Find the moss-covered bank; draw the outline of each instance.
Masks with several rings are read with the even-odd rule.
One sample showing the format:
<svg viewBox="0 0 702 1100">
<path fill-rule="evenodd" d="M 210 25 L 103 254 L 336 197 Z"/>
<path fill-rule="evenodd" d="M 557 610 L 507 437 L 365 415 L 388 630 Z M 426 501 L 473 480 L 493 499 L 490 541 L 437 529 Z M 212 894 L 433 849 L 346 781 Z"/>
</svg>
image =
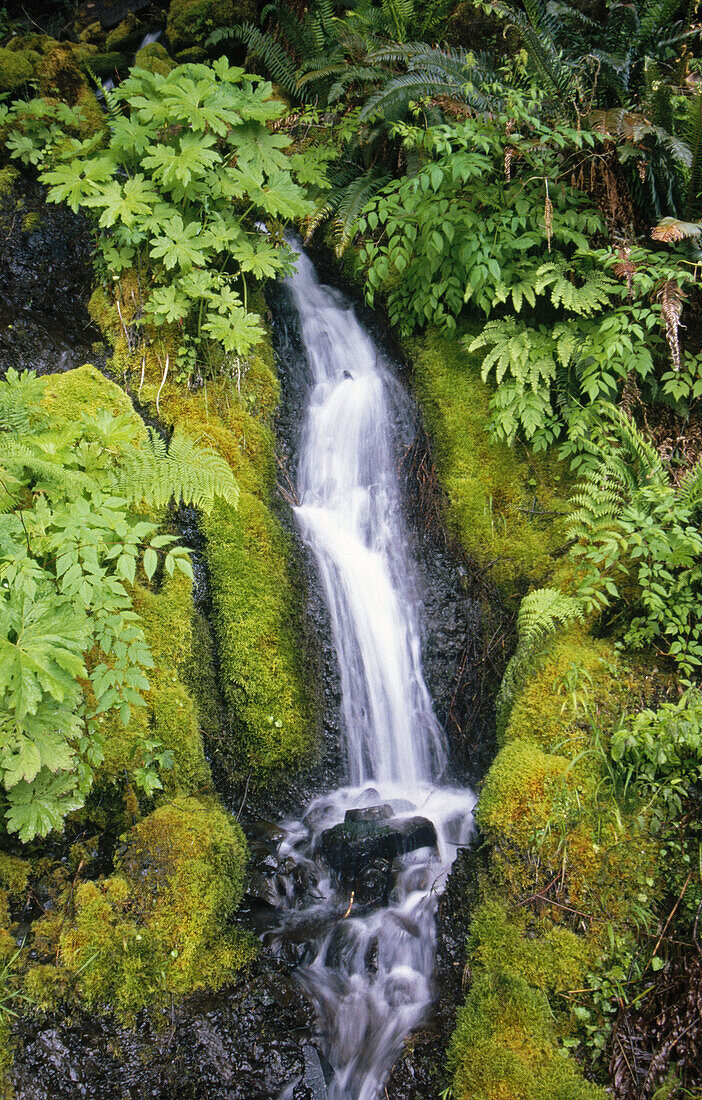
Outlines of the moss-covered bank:
<svg viewBox="0 0 702 1100">
<path fill-rule="evenodd" d="M 406 340 L 405 347 L 412 364 L 414 389 L 432 441 L 432 453 L 448 502 L 447 523 L 470 557 L 490 579 L 494 579 L 507 599 L 523 591 L 524 586 L 540 582 L 553 568 L 552 552 L 563 542 L 562 522 L 566 481 L 566 470 L 551 459 L 537 456 L 521 446 L 509 446 L 491 441 L 487 428 L 491 388 L 480 379 L 480 354 L 470 355 L 460 348 L 457 338 L 431 330 L 423 336 Z"/>
<path fill-rule="evenodd" d="M 583 627 L 551 637 L 504 686 L 498 709 L 498 753 L 482 784 L 477 812 L 481 843 L 472 897 L 473 908 L 467 955 L 470 984 L 449 1049 L 448 1063 L 455 1100 L 604 1100 L 605 1089 L 586 1079 L 574 1054 L 601 1049 L 608 1026 L 605 972 L 615 966 L 635 937 L 636 924 L 651 899 L 658 870 L 657 855 L 637 820 L 627 815 L 614 796 L 606 765 L 607 731 L 624 708 L 638 704 L 648 688 L 644 672 L 627 668 L 612 644 L 591 638 Z M 568 474 L 555 461 L 490 441 L 486 428 L 491 390 L 480 378 L 480 360 L 461 351 L 455 339 L 431 332 L 407 342 L 415 389 L 432 440 L 432 451 L 447 500 L 447 523 L 479 571 L 493 578 L 507 604 L 515 608 L 527 590 L 564 571 L 560 561 Z"/>
<path fill-rule="evenodd" d="M 314 746 L 311 702 L 303 665 L 299 606 L 288 537 L 273 511 L 276 476 L 275 441 L 272 422 L 280 395 L 269 341 L 232 370 L 219 360 L 216 375 L 192 393 L 182 384 L 162 382 L 167 355 L 176 359 L 178 332 L 174 332 L 135 355 L 130 351 L 126 334 L 135 309 L 128 275 L 121 289 L 122 326 L 115 304 L 97 290 L 90 311 L 114 344 L 114 367 L 126 373 L 138 390 L 139 401 L 169 429 L 178 430 L 215 450 L 230 464 L 241 490 L 237 508 L 219 502 L 211 514 L 200 518 L 205 541 L 204 554 L 208 569 L 218 661 L 219 685 L 224 701 L 227 738 L 209 746 L 230 781 L 250 779 L 273 784 L 287 780 L 309 760 Z"/>
</svg>

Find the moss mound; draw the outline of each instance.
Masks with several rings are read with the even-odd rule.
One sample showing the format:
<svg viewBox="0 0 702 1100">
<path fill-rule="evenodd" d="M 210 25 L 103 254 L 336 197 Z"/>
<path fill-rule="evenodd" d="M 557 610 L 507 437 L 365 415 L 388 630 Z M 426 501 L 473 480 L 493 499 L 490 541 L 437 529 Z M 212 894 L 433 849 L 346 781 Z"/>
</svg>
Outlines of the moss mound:
<svg viewBox="0 0 702 1100">
<path fill-rule="evenodd" d="M 41 58 L 39 54 L 31 50 L 20 52 L 13 51 L 7 48 L 0 47 L 0 92 L 8 93 L 16 91 L 33 79 L 41 62 Z"/>
<path fill-rule="evenodd" d="M 176 67 L 176 62 L 171 59 L 166 49 L 158 42 L 150 43 L 138 50 L 135 57 L 135 67 L 146 69 L 147 71 L 165 76 Z"/>
<path fill-rule="evenodd" d="M 219 988 L 250 960 L 254 950 L 250 940 L 227 927 L 242 896 L 247 850 L 239 824 L 214 803 L 183 796 L 161 807 L 131 829 L 114 875 L 104 881 L 83 883 L 75 890 L 75 921 L 61 932 L 59 942 L 61 965 L 77 979 L 81 1001 L 91 1008 L 114 1008 L 124 1019 L 169 994 Z"/>
<path fill-rule="evenodd" d="M 581 1079 L 573 1062 L 563 1058 L 557 1046 L 552 1014 L 546 998 L 523 979 L 498 975 L 481 975 L 473 984 L 464 1007 L 460 1010 L 449 1052 L 449 1064 L 454 1076 L 454 1094 L 457 1100 L 605 1100 L 606 1092 Z"/>
<path fill-rule="evenodd" d="M 256 7 L 251 0 L 171 0 L 167 20 L 166 30 L 169 41 L 176 52 L 197 44 L 201 45 L 215 28 L 237 24 L 256 18 Z"/>
</svg>

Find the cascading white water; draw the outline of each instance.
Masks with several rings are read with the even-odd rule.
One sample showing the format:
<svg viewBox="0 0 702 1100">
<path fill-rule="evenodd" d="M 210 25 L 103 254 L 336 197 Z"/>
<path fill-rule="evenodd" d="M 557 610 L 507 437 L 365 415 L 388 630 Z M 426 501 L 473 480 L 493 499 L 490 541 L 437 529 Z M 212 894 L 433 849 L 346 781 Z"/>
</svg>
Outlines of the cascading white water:
<svg viewBox="0 0 702 1100">
<path fill-rule="evenodd" d="M 314 889 L 300 894 L 287 878 L 278 882 L 285 910 L 282 927 L 288 936 L 297 928 L 317 928 L 310 938 L 310 960 L 297 974 L 314 1002 L 333 1075 L 328 1087 L 329 1100 L 376 1100 L 406 1035 L 420 1023 L 432 999 L 435 902 L 459 847 L 469 842 L 475 798 L 470 791 L 440 785 L 447 758 L 444 736 L 435 715 L 422 673 L 419 600 L 402 517 L 395 440 L 398 423 L 406 422 L 407 399 L 349 305 L 338 293 L 319 284 L 311 261 L 303 254 L 287 283 L 300 318 L 303 345 L 312 381 L 298 464 L 296 517 L 303 537 L 316 558 L 330 615 L 341 680 L 343 732 L 351 784 L 312 802 L 301 821 L 286 821 L 278 858 L 303 873 Z M 433 823 L 437 843 L 394 858 L 389 894 L 374 904 L 359 904 L 324 862 L 324 834 L 359 812 L 380 817 L 394 829 L 422 818 Z M 294 1081 L 284 1095 L 295 1096 Z"/>
</svg>

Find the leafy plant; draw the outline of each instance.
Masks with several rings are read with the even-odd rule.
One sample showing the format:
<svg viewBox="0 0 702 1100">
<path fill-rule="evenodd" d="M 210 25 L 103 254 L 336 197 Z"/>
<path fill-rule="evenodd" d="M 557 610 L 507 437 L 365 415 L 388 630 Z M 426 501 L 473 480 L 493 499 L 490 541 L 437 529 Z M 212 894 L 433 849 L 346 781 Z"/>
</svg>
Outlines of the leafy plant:
<svg viewBox="0 0 702 1100">
<path fill-rule="evenodd" d="M 573 496 L 574 509 L 567 524 L 567 535 L 574 543 L 569 552 L 579 565 L 579 577 L 575 594 L 587 612 L 606 612 L 624 626 L 623 642 L 634 649 L 650 645 L 673 658 L 686 676 L 702 665 L 702 537 L 699 526 L 702 515 L 702 462 L 687 472 L 676 486 L 657 451 L 621 410 L 604 404 L 582 420 L 588 431 L 587 449 L 581 459 L 582 475 Z"/>
<path fill-rule="evenodd" d="M 217 456 L 176 437 L 168 450 L 158 437 L 145 438 L 131 416 L 100 412 L 55 429 L 48 424 L 40 403 L 46 380 L 10 371 L 0 386 L 0 430 L 3 440 L 0 468 L 0 769 L 6 827 L 26 841 L 60 827 L 65 815 L 82 806 L 102 757 L 100 726 L 105 714 L 115 710 L 126 727 L 133 706 L 141 706 L 153 661 L 130 596 L 139 568 L 150 581 L 160 564 L 171 574 L 176 568 L 192 576 L 187 550 L 143 513 L 177 496 L 209 509 L 218 495 L 236 504 L 237 490 L 229 467 Z M 144 747 L 145 757 L 136 768 L 134 782 L 152 790 L 160 783 L 152 765 L 168 766 L 155 743 Z"/>
<path fill-rule="evenodd" d="M 271 85 L 230 65 L 223 57 L 211 65 L 182 65 L 166 76 L 137 69 L 110 95 L 109 141 L 98 135 L 84 142 L 72 137 L 53 146 L 53 164 L 41 173 L 51 202 L 65 202 L 75 211 L 84 207 L 96 217 L 105 272 L 113 277 L 132 265 L 151 277 L 152 285 L 146 308 L 153 325 L 178 324 L 201 341 L 206 336 L 221 343 L 228 355 L 244 355 L 262 338 L 261 320 L 248 309 L 248 283 L 290 272 L 294 254 L 278 231 L 285 221 L 302 217 L 312 209 L 295 177 L 304 170 L 304 157 L 288 154 L 289 138 L 271 128 L 286 108 L 271 96 Z M 273 232 L 259 231 L 262 222 Z"/>
</svg>

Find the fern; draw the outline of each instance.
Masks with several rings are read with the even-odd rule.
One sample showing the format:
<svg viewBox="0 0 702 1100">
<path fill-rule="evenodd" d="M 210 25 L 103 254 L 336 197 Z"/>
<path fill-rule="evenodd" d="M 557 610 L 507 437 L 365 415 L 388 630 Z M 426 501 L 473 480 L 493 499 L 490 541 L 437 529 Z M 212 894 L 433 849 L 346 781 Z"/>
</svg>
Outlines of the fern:
<svg viewBox="0 0 702 1100">
<path fill-rule="evenodd" d="M 216 497 L 220 497 L 233 507 L 238 504 L 238 488 L 229 465 L 215 452 L 203 448 L 187 437 L 176 433 L 168 444 L 152 429 L 147 447 L 132 452 L 116 474 L 114 485 L 115 492 L 136 503 L 148 502 L 160 509 L 174 497 L 210 512 Z"/>
<path fill-rule="evenodd" d="M 520 607 L 517 624 L 519 642 L 530 645 L 549 634 L 576 621 L 583 621 L 583 611 L 581 603 L 577 598 L 565 595 L 560 591 L 550 588 L 541 588 L 533 591 L 523 598 Z"/>
<path fill-rule="evenodd" d="M 521 602 L 517 623 L 518 637 L 517 647 L 505 670 L 496 701 L 498 728 L 504 731 L 516 694 L 535 665 L 547 642 L 554 633 L 576 622 L 582 622 L 584 617 L 581 600 L 551 588 L 541 588 L 530 592 Z"/>
</svg>

